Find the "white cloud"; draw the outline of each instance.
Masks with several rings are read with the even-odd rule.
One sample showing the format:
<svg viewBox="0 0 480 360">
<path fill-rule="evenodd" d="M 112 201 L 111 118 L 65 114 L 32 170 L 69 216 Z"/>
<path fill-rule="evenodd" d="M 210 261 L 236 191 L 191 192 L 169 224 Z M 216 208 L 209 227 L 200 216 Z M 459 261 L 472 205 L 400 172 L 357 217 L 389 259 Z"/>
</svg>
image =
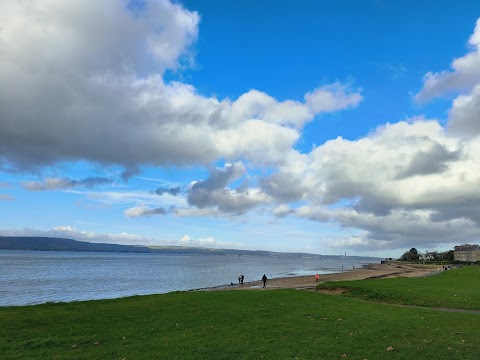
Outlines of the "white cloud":
<svg viewBox="0 0 480 360">
<path fill-rule="evenodd" d="M 454 99 L 452 106 L 449 112 L 448 130 L 454 134 L 469 138 L 480 135 L 480 122 L 479 118 L 480 110 L 480 82 L 468 95 L 461 95 Z"/>
<path fill-rule="evenodd" d="M 199 208 L 191 207 L 189 208 L 176 208 L 174 211 L 175 216 L 182 217 L 223 217 L 226 215 L 222 212 L 221 212 L 216 208 Z"/>
<path fill-rule="evenodd" d="M 357 236 L 348 237 L 340 240 L 329 241 L 329 247 L 340 249 L 346 249 L 346 248 L 350 249 L 354 248 L 360 250 L 365 249 L 369 250 L 376 249 L 382 249 L 382 246 L 378 247 L 378 242 L 376 242 L 375 246 L 372 246 L 372 241 L 365 238 L 365 237 L 359 235 Z M 389 242 L 383 242 L 387 244 Z"/>
<path fill-rule="evenodd" d="M 467 54 L 453 61 L 450 70 L 445 70 L 438 73 L 434 73 L 430 72 L 425 75 L 423 88 L 416 94 L 415 99 L 420 102 L 429 100 L 432 98 L 446 94 L 455 93 L 460 93 L 454 100 L 449 113 L 447 127 L 448 131 L 454 135 L 466 138 L 471 138 L 480 135 L 480 122 L 478 118 L 478 114 L 480 110 L 480 19 L 478 19 L 473 33 L 468 40 L 471 50 Z"/>
<path fill-rule="evenodd" d="M 347 85 L 337 82 L 332 84 L 320 87 L 311 92 L 307 93 L 305 96 L 306 103 L 312 111 L 316 113 L 331 112 L 342 110 L 352 107 L 357 107 L 364 97 L 358 92 L 351 91 Z"/>
<path fill-rule="evenodd" d="M 416 96 L 416 101 L 425 101 L 452 91 L 459 92 L 449 113 L 447 131 L 435 120 L 416 118 L 382 126 L 365 137 L 352 141 L 341 138 L 333 139 L 305 154 L 293 150 L 303 126 L 319 114 L 357 107 L 363 98 L 360 91 L 338 82 L 316 88 L 304 95 L 304 101 L 277 99 L 259 90 L 251 90 L 234 99 L 221 99 L 201 94 L 190 84 L 164 81 L 164 71 L 179 69 L 193 59 L 190 50 L 198 37 L 199 15 L 167 0 L 147 1 L 148 11 L 126 9 L 125 2 L 110 0 L 93 2 L 74 0 L 68 2 L 57 0 L 20 1 L 9 0 L 0 2 L 0 168 L 32 169 L 61 162 L 84 160 L 100 164 L 118 164 L 125 167 L 130 175 L 143 165 L 209 165 L 220 160 L 230 162 L 223 168 L 213 169 L 207 179 L 193 182 L 184 197 L 176 186 L 157 188 L 157 194 L 137 191 L 69 191 L 100 203 L 128 207 L 123 214 L 131 218 L 171 212 L 177 216 L 235 216 L 259 208 L 270 208 L 275 217 L 296 216 L 322 222 L 331 221 L 358 232 L 355 236 L 330 245 L 390 249 L 416 243 L 426 244 L 470 241 L 480 236 L 480 201 L 478 175 L 480 171 L 480 122 L 480 19 L 469 41 L 471 49 L 465 56 L 453 60 L 450 70 L 426 74 L 423 87 Z M 60 226 L 46 233 L 96 241 L 128 243 L 143 242 L 153 244 L 155 240 L 129 234 L 99 234 L 80 231 L 68 226 Z M 101 178 L 71 179 L 67 177 L 53 177 L 40 181 L 23 182 L 23 188 L 33 191 L 65 189 L 93 185 Z M 186 236 L 174 243 L 219 245 L 218 241 L 210 237 L 194 239 Z M 256 165 L 267 165 L 267 170 L 251 182 L 249 171 Z M 458 133 L 466 135 L 463 139 L 451 136 Z M 0 195 L 0 200 L 9 200 L 8 195 Z"/>
<path fill-rule="evenodd" d="M 209 208 L 218 209 L 221 213 L 236 214 L 242 214 L 259 205 L 265 204 L 271 201 L 269 196 L 257 188 L 246 188 L 240 185 L 237 189 L 232 189 L 228 187 L 230 183 L 243 177 L 247 172 L 241 161 L 233 164 L 228 164 L 223 168 L 218 168 L 212 171 L 208 179 L 193 182 L 190 187 L 187 198 L 189 204 L 198 208 Z"/>
<path fill-rule="evenodd" d="M 99 185 L 109 184 L 112 183 L 112 180 L 104 177 L 91 177 L 79 180 L 75 180 L 68 178 L 64 177 L 62 178 L 47 178 L 42 181 L 28 181 L 22 182 L 22 186 L 27 190 L 32 191 L 42 191 L 63 189 L 74 188 L 72 187 L 82 186 L 90 188 Z"/>
<path fill-rule="evenodd" d="M 232 105 L 231 110 L 231 117 L 233 121 L 240 121 L 243 119 L 252 119 L 263 120 L 269 123 L 292 125 L 300 127 L 307 121 L 312 119 L 314 115 L 305 104 L 295 101 L 287 100 L 283 102 L 279 102 L 267 94 L 256 90 L 252 90 L 240 96 Z"/>
<path fill-rule="evenodd" d="M 331 222 L 366 234 L 361 242 L 355 240 L 364 247 L 392 249 L 416 243 L 428 244 L 473 241 L 480 236 L 480 196 L 478 192 L 478 174 L 480 170 L 480 143 L 474 140 L 466 141 L 449 136 L 437 121 L 418 118 L 379 127 L 367 137 L 352 141 L 339 138 L 329 141 L 313 150 L 310 154 L 289 157 L 276 173 L 262 180 L 262 187 L 273 199 L 281 203 L 285 201 L 300 201 L 304 205 L 297 207 L 281 205 L 271 211 L 276 216 L 290 215 L 321 222 Z"/>
<path fill-rule="evenodd" d="M 432 220 L 433 210 L 415 210 L 409 209 L 405 210 L 401 208 L 392 209 L 390 213 L 383 215 L 357 211 L 353 209 L 332 209 L 306 206 L 297 210 L 298 216 L 321 222 L 330 221 L 338 223 L 343 227 L 355 231 L 358 235 L 330 241 L 328 245 L 335 248 L 348 248 L 361 251 L 388 250 L 403 248 L 418 247 L 426 248 L 447 245 L 451 247 L 458 244 L 471 242 L 478 238 L 480 231 L 479 224 L 471 220 L 463 217 L 439 221 Z"/>
<path fill-rule="evenodd" d="M 273 209 L 272 212 L 276 217 L 281 218 L 279 217 L 284 217 L 290 214 L 295 212 L 295 211 L 285 204 L 280 204 Z"/>
<path fill-rule="evenodd" d="M 126 217 L 131 218 L 135 218 L 145 216 L 159 215 L 163 215 L 167 214 L 167 210 L 166 210 L 162 207 L 152 208 L 154 207 L 146 206 L 136 206 L 138 207 L 133 207 L 125 210 L 124 213 Z"/>
<path fill-rule="evenodd" d="M 217 241 L 214 237 L 196 238 L 192 238 L 188 235 L 184 235 L 178 242 L 180 246 L 196 247 L 200 247 L 215 248 L 222 249 L 235 248 L 242 247 L 241 244 L 236 243 L 228 242 Z"/>
<path fill-rule="evenodd" d="M 468 91 L 480 82 L 480 19 L 477 20 L 474 32 L 470 37 L 468 41 L 471 51 L 464 56 L 453 60 L 451 66 L 451 70 L 446 70 L 434 73 L 429 71 L 424 77 L 424 83 L 422 88 L 415 96 L 416 101 L 421 102 L 427 101 L 433 98 L 455 91 Z"/>
<path fill-rule="evenodd" d="M 31 169 L 66 161 L 84 160 L 104 164 L 119 164 L 128 169 L 136 169 L 142 165 L 175 165 L 210 164 L 222 158 L 234 161 L 242 158 L 263 164 L 279 163 L 299 138 L 300 127 L 320 112 L 338 110 L 357 105 L 362 96 L 337 83 L 316 90 L 306 95 L 307 103 L 290 100 L 279 101 L 260 91 L 252 90 L 233 100 L 201 96 L 193 86 L 178 82 L 164 83 L 164 71 L 179 68 L 186 58 L 191 59 L 190 48 L 198 37 L 199 15 L 167 0 L 147 0 L 145 7 L 130 11 L 122 0 L 93 1 L 73 0 L 68 2 L 57 0 L 23 1 L 7 0 L 0 3 L 0 48 L 0 162 L 7 169 Z"/>
<path fill-rule="evenodd" d="M 189 243 L 191 240 L 190 236 L 186 235 L 184 235 L 180 240 L 180 242 L 187 243 Z"/>
<path fill-rule="evenodd" d="M 76 228 L 69 225 L 65 226 L 58 226 L 53 228 L 52 230 L 62 232 L 60 231 L 67 232 L 76 232 Z"/>
<path fill-rule="evenodd" d="M 59 189 L 63 189 L 73 187 L 73 185 L 69 179 L 61 178 L 48 178 L 41 182 L 33 181 L 27 181 L 22 183 L 22 186 L 26 189 L 32 191 L 52 190 Z"/>
<path fill-rule="evenodd" d="M 286 125 L 292 125 L 298 128 L 302 128 L 306 121 L 310 121 L 316 115 L 326 112 L 330 112 L 344 110 L 348 108 L 358 106 L 362 99 L 361 93 L 351 90 L 349 86 L 336 81 L 336 83 L 325 85 L 305 94 L 305 103 L 289 100 L 279 102 L 267 94 L 259 91 L 253 90 L 240 96 L 232 105 L 231 114 L 231 118 L 236 121 L 247 118 L 252 119 L 260 119 L 270 123 Z"/>
</svg>

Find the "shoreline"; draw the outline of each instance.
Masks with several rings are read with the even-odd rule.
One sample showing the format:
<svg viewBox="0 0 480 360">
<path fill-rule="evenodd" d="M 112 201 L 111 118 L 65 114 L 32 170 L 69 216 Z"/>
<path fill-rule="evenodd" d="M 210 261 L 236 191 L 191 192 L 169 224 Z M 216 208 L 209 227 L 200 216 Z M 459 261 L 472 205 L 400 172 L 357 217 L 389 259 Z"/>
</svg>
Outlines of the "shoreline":
<svg viewBox="0 0 480 360">
<path fill-rule="evenodd" d="M 315 274 L 298 276 L 272 278 L 267 281 L 265 290 L 284 289 L 311 290 L 315 290 L 317 285 L 323 282 L 332 281 L 341 281 L 358 280 L 378 278 L 409 277 L 416 277 L 429 276 L 438 273 L 439 265 L 421 264 L 407 264 L 397 261 L 390 261 L 385 264 L 372 263 L 360 268 L 346 270 L 325 274 L 321 274 L 318 282 L 315 281 Z M 63 301 L 49 301 L 37 303 L 0 305 L 0 308 L 17 307 L 24 307 L 40 305 L 48 303 L 63 303 L 80 302 L 101 300 L 118 299 L 126 297 L 139 296 L 159 295 L 179 291 L 189 292 L 200 291 L 234 291 L 257 290 L 264 290 L 262 281 L 260 280 L 246 282 L 242 285 L 235 283 L 233 285 L 227 284 L 183 290 L 177 290 L 160 293 L 156 293 L 137 295 L 132 295 L 94 299 L 73 300 Z"/>
<path fill-rule="evenodd" d="M 419 264 L 406 264 L 394 261 L 389 261 L 388 263 L 382 264 L 370 264 L 362 268 L 349 270 L 327 274 L 321 274 L 318 282 L 315 281 L 315 275 L 274 278 L 268 280 L 265 289 L 286 289 L 315 290 L 316 285 L 329 281 L 341 281 L 360 280 L 376 278 L 415 277 L 429 276 L 438 273 L 439 265 Z M 213 287 L 197 289 L 190 291 L 205 291 L 254 290 L 263 289 L 263 284 L 261 280 L 256 281 L 246 282 L 242 285 L 238 284 L 217 286 Z"/>
</svg>

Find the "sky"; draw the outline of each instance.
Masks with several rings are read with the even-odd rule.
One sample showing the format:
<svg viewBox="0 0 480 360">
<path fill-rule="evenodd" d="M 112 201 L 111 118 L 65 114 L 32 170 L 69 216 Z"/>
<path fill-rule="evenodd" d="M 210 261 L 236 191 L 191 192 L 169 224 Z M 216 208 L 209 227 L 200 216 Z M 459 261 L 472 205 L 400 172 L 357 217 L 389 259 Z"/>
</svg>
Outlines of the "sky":
<svg viewBox="0 0 480 360">
<path fill-rule="evenodd" d="M 444 251 L 465 243 L 479 243 L 480 234 L 480 1 L 433 1 L 355 0 L 326 1 L 136 0 L 2 0 L 0 4 L 0 236 L 61 236 L 84 241 L 160 246 L 167 245 L 352 255 L 398 257 L 413 246 L 422 251 Z"/>
</svg>

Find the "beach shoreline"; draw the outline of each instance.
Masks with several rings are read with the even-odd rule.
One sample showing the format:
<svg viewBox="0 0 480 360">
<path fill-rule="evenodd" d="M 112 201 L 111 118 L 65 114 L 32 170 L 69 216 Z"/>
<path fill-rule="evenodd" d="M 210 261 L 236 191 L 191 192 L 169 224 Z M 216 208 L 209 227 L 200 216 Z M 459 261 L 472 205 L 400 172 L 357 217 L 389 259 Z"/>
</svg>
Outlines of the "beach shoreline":
<svg viewBox="0 0 480 360">
<path fill-rule="evenodd" d="M 391 261 L 384 264 L 370 264 L 360 268 L 328 274 L 321 274 L 317 283 L 314 276 L 316 275 L 274 278 L 268 280 L 265 289 L 291 289 L 314 290 L 317 285 L 323 282 L 332 281 L 342 281 L 359 280 L 375 278 L 414 277 L 419 277 L 432 275 L 439 272 L 439 266 L 427 264 L 407 264 L 396 261 Z M 216 291 L 239 290 L 254 290 L 263 289 L 263 284 L 261 280 L 256 281 L 246 282 L 242 285 L 238 284 L 219 286 L 193 290 L 196 291 Z"/>
</svg>

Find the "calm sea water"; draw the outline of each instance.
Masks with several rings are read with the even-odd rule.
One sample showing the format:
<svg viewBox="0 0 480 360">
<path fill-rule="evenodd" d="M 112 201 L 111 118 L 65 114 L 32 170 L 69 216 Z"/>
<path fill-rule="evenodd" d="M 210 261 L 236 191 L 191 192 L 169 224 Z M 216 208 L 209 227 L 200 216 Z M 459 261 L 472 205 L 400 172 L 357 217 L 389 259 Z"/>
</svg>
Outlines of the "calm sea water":
<svg viewBox="0 0 480 360">
<path fill-rule="evenodd" d="M 331 273 L 346 270 L 368 263 L 377 262 L 381 259 L 353 257 L 322 257 L 316 256 L 299 258 L 295 257 L 191 255 L 142 254 L 54 252 L 0 251 L 0 306 L 26 305 L 50 302 L 63 302 L 83 300 L 114 298 L 136 295 L 154 294 L 226 285 L 237 282 L 238 275 L 243 274 L 246 282 L 259 280 L 264 273 L 270 278 Z"/>
</svg>

